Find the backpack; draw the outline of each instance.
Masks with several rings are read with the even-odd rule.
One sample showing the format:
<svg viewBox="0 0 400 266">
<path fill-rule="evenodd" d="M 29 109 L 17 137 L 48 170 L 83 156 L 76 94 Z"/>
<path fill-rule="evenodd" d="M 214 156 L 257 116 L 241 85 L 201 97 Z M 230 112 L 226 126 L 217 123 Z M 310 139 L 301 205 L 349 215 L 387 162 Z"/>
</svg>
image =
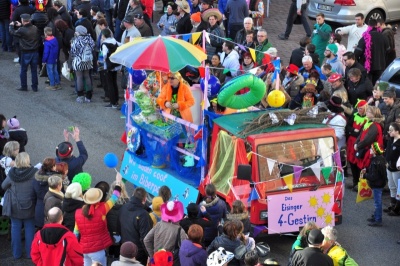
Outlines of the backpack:
<svg viewBox="0 0 400 266">
<path fill-rule="evenodd" d="M 93 55 L 91 47 L 89 45 L 85 45 L 82 56 L 82 61 L 85 62 L 91 62 L 93 59 Z"/>
<path fill-rule="evenodd" d="M 116 51 L 119 46 L 118 43 L 114 44 L 110 43 L 104 43 L 101 45 L 105 45 L 107 47 L 108 51 L 106 57 L 105 63 L 106 63 L 107 70 L 110 71 L 114 69 L 114 68 L 119 66 L 121 64 L 115 63 L 110 61 L 110 56 Z"/>
</svg>

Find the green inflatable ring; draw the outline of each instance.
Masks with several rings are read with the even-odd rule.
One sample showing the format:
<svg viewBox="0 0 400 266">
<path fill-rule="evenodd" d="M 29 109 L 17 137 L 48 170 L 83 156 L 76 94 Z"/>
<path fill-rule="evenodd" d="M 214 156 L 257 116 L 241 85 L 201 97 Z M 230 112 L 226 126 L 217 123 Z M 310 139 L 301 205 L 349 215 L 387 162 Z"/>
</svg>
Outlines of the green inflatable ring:
<svg viewBox="0 0 400 266">
<path fill-rule="evenodd" d="M 266 93 L 266 86 L 263 80 L 250 73 L 248 73 L 237 77 L 229 81 L 221 88 L 217 98 L 220 105 L 226 107 L 234 109 L 241 109 L 249 107 L 254 105 L 258 103 Z M 247 87 L 251 90 L 245 94 L 239 95 L 235 95 L 236 92 Z"/>
</svg>

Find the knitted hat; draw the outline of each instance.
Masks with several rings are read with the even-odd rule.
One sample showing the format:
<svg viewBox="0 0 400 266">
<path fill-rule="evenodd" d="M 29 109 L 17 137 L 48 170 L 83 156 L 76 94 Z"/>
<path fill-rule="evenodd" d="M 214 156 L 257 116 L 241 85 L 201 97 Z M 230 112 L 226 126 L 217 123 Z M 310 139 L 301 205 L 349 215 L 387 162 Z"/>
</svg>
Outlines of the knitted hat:
<svg viewBox="0 0 400 266">
<path fill-rule="evenodd" d="M 182 219 L 184 215 L 184 211 L 182 202 L 178 201 L 170 201 L 161 205 L 161 219 L 166 222 L 171 222 L 175 223 L 180 221 Z"/>
<path fill-rule="evenodd" d="M 120 251 L 120 254 L 121 256 L 126 258 L 131 259 L 136 257 L 138 252 L 138 248 L 137 245 L 130 241 L 128 241 L 124 243 L 121 245 Z"/>
<path fill-rule="evenodd" d="M 323 240 L 324 240 L 324 236 L 321 231 L 320 229 L 312 229 L 308 234 L 307 239 L 307 243 L 311 245 L 318 245 L 322 244 Z"/>
<path fill-rule="evenodd" d="M 161 205 L 164 203 L 162 197 L 158 196 L 157 196 L 153 198 L 152 202 L 152 206 L 153 212 L 159 216 L 160 218 L 161 216 Z"/>
<path fill-rule="evenodd" d="M 95 204 L 101 201 L 102 197 L 103 197 L 103 193 L 100 189 L 96 188 L 89 188 L 91 189 L 87 190 L 83 197 L 84 202 L 87 204 Z"/>
<path fill-rule="evenodd" d="M 84 200 L 81 198 L 82 194 L 82 188 L 80 184 L 78 183 L 71 183 L 67 188 L 65 194 L 65 198 L 69 198 L 79 200 Z"/>
<path fill-rule="evenodd" d="M 384 150 L 384 149 L 378 142 L 374 142 L 371 146 L 371 148 L 374 152 L 375 154 L 379 155 L 383 154 Z"/>
<path fill-rule="evenodd" d="M 85 191 L 89 189 L 91 184 L 92 179 L 89 173 L 83 172 L 74 176 L 73 180 L 72 178 L 72 183 L 76 183 L 74 182 L 80 183 L 81 186 L 83 191 Z"/>
<path fill-rule="evenodd" d="M 162 250 L 158 250 L 155 254 L 154 252 L 153 258 L 151 258 L 150 263 L 151 266 L 172 266 L 173 264 L 173 254 L 170 252 L 163 249 L 160 249 Z"/>
<path fill-rule="evenodd" d="M 56 153 L 57 157 L 61 158 L 62 159 L 70 157 L 73 151 L 73 145 L 69 142 L 63 142 L 59 144 L 56 149 Z"/>
<path fill-rule="evenodd" d="M 9 128 L 10 129 L 18 129 L 20 127 L 20 123 L 19 122 L 16 118 L 16 116 L 14 116 L 14 117 L 8 120 L 7 121 L 7 125 Z"/>
<path fill-rule="evenodd" d="M 83 35 L 87 34 L 87 30 L 84 26 L 80 25 L 75 28 L 75 32 L 79 34 L 79 35 Z"/>
<path fill-rule="evenodd" d="M 391 98 L 395 99 L 396 97 L 396 93 L 394 88 L 393 87 L 389 87 L 391 88 L 386 89 L 383 94 L 383 97 Z"/>
<path fill-rule="evenodd" d="M 388 89 L 389 85 L 389 83 L 385 82 L 379 82 L 378 84 L 377 82 L 378 89 L 381 91 L 386 91 Z"/>
<path fill-rule="evenodd" d="M 326 50 L 328 50 L 334 54 L 335 55 L 337 54 L 338 50 L 338 48 L 336 44 L 328 44 L 326 48 Z"/>
<path fill-rule="evenodd" d="M 201 21 L 201 12 L 197 12 L 191 15 L 191 20 L 193 20 L 195 22 L 200 23 Z"/>
</svg>

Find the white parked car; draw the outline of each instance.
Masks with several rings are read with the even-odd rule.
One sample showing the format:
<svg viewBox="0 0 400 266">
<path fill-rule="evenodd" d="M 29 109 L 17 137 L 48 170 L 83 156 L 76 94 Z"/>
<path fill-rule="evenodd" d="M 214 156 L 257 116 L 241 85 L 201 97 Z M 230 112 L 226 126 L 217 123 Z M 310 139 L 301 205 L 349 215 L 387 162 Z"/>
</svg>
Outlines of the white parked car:
<svg viewBox="0 0 400 266">
<path fill-rule="evenodd" d="M 360 13 L 364 14 L 366 24 L 370 18 L 379 19 L 377 18 L 382 18 L 386 20 L 386 22 L 400 20 L 400 0 L 310 0 L 307 10 L 309 18 L 315 20 L 317 14 L 322 12 L 325 16 L 325 21 L 334 22 L 342 24 L 354 24 L 355 14 Z"/>
</svg>

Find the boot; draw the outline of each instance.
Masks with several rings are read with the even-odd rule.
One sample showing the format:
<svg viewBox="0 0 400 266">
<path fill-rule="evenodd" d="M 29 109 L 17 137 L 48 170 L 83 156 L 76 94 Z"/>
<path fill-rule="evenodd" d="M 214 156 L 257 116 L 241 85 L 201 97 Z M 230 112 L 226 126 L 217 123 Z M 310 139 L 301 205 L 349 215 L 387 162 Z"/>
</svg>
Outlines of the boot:
<svg viewBox="0 0 400 266">
<path fill-rule="evenodd" d="M 395 207 L 396 203 L 396 198 L 392 197 L 394 198 L 391 197 L 390 206 L 387 208 L 383 209 L 383 211 L 387 213 L 391 211 Z"/>
<path fill-rule="evenodd" d="M 391 216 L 400 216 L 400 201 L 397 201 L 396 199 L 396 204 L 390 212 L 388 212 L 388 215 Z"/>
</svg>

